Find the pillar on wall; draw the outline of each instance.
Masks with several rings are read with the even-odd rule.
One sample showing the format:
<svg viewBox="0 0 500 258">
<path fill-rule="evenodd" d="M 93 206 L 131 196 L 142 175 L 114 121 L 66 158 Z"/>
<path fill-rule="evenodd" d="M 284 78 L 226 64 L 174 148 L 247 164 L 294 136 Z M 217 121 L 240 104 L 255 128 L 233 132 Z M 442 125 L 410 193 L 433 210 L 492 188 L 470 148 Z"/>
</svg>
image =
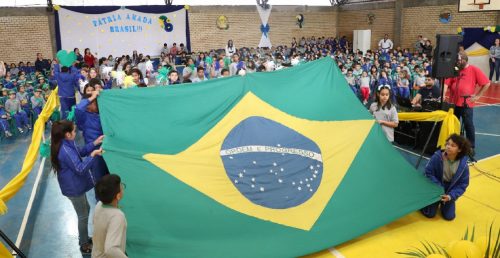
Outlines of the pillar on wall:
<svg viewBox="0 0 500 258">
<path fill-rule="evenodd" d="M 56 30 L 55 15 L 56 15 L 54 11 L 53 11 L 49 13 L 48 14 L 49 28 L 52 46 L 52 50 L 55 56 L 58 50 L 57 49 L 56 34 Z M 53 58 L 52 56 L 51 58 Z"/>
<path fill-rule="evenodd" d="M 404 0 L 396 0 L 395 3 L 395 12 L 394 27 L 393 29 L 394 35 L 392 35 L 394 46 L 401 46 L 402 39 L 403 23 L 403 14 Z"/>
</svg>

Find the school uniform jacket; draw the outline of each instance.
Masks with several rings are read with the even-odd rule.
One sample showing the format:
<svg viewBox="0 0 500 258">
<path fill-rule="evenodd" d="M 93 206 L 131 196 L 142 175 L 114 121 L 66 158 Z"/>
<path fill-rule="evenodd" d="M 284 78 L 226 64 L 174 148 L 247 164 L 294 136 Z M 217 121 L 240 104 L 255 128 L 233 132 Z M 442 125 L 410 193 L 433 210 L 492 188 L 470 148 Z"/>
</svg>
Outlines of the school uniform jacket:
<svg viewBox="0 0 500 258">
<path fill-rule="evenodd" d="M 54 78 L 57 82 L 58 88 L 58 96 L 67 98 L 70 97 L 75 97 L 75 91 L 79 91 L 79 86 L 78 81 L 79 77 L 78 70 L 72 66 L 71 69 L 70 67 L 71 71 L 70 73 L 64 73 L 60 72 L 60 69 L 59 64 L 55 64 L 54 67 Z"/>
<path fill-rule="evenodd" d="M 76 105 L 75 112 L 76 124 L 78 128 L 82 130 L 85 143 L 90 143 L 97 139 L 99 136 L 103 135 L 103 133 L 99 113 L 87 112 L 87 107 L 90 103 L 88 99 L 83 99 Z"/>
<path fill-rule="evenodd" d="M 437 150 L 433 155 L 427 165 L 425 169 L 425 175 L 433 182 L 443 187 L 445 191 L 445 194 L 450 195 L 452 201 L 456 201 L 465 191 L 468 186 L 469 182 L 469 168 L 467 164 L 468 157 L 464 156 L 460 161 L 458 168 L 449 185 L 448 188 L 445 188 L 445 184 L 443 180 L 443 159 L 441 150 Z"/>
<path fill-rule="evenodd" d="M 63 140 L 58 154 L 58 158 L 60 166 L 60 170 L 57 174 L 57 176 L 61 191 L 64 196 L 73 197 L 80 196 L 89 190 L 93 188 L 93 179 L 91 178 L 90 169 L 95 159 L 89 155 L 95 146 L 91 143 L 87 144 L 81 148 L 77 147 L 75 142 L 71 140 Z"/>
</svg>

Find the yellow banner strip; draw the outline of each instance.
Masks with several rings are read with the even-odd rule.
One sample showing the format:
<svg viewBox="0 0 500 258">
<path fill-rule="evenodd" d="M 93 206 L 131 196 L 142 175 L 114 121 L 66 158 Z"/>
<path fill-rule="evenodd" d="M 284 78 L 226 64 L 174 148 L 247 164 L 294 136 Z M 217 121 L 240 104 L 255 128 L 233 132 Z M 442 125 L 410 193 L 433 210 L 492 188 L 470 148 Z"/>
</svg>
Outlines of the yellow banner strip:
<svg viewBox="0 0 500 258">
<path fill-rule="evenodd" d="M 38 157 L 40 147 L 42 138 L 45 128 L 45 124 L 51 116 L 54 110 L 59 104 L 59 99 L 57 93 L 58 91 L 56 87 L 51 93 L 41 113 L 35 123 L 33 132 L 31 142 L 24 160 L 20 173 L 15 176 L 11 181 L 0 190 L 0 215 L 7 213 L 7 207 L 6 202 L 12 198 L 23 186 Z"/>
<path fill-rule="evenodd" d="M 398 113 L 398 117 L 400 121 L 432 122 L 442 121 L 442 125 L 436 147 L 442 146 L 444 149 L 446 139 L 452 134 L 456 133 L 457 135 L 460 131 L 460 123 L 458 119 L 454 114 L 454 110 L 450 108 L 448 112 L 440 110 L 431 112 L 406 112 Z"/>
</svg>

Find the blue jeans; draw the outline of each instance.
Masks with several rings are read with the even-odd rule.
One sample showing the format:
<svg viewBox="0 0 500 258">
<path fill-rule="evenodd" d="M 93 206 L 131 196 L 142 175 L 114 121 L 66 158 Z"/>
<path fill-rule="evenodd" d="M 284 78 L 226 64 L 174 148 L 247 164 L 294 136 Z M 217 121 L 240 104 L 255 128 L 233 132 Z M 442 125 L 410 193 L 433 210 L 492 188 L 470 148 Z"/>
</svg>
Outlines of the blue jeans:
<svg viewBox="0 0 500 258">
<path fill-rule="evenodd" d="M 451 201 L 449 201 L 445 203 L 439 202 L 441 201 L 432 204 L 421 209 L 422 214 L 427 217 L 431 218 L 435 217 L 436 214 L 439 206 L 440 206 L 441 212 L 444 219 L 448 220 L 452 220 L 456 217 L 455 210 L 455 201 L 449 200 Z"/>
<path fill-rule="evenodd" d="M 421 209 L 421 213 L 425 216 L 429 218 L 433 218 L 436 214 L 439 207 L 440 205 L 441 212 L 444 219 L 449 220 L 453 220 L 456 216 L 455 209 L 456 211 L 455 204 L 455 200 L 451 200 L 445 203 L 444 203 L 440 201 L 436 202 Z M 446 193 L 450 185 L 450 183 L 445 182 L 444 185 L 444 189 Z"/>
<path fill-rule="evenodd" d="M 465 130 L 466 138 L 470 141 L 472 148 L 475 148 L 475 128 L 473 122 L 473 108 L 455 107 L 454 112 L 455 116 L 460 120 L 461 118 L 464 125 Z"/>
<path fill-rule="evenodd" d="M 495 81 L 499 81 L 500 75 L 500 59 L 496 58 L 494 63 L 491 59 L 491 58 L 489 59 L 490 69 L 489 80 L 492 80 L 494 72 L 495 74 Z"/>
<path fill-rule="evenodd" d="M 75 197 L 69 197 L 67 198 L 71 201 L 76 212 L 78 217 L 78 222 L 79 242 L 80 247 L 84 244 L 89 242 L 88 228 L 89 212 L 90 207 L 86 197 L 85 192 L 83 195 Z"/>
<path fill-rule="evenodd" d="M 409 98 L 410 96 L 410 92 L 408 87 L 399 87 L 397 88 L 399 92 L 399 96 L 405 98 Z"/>
</svg>

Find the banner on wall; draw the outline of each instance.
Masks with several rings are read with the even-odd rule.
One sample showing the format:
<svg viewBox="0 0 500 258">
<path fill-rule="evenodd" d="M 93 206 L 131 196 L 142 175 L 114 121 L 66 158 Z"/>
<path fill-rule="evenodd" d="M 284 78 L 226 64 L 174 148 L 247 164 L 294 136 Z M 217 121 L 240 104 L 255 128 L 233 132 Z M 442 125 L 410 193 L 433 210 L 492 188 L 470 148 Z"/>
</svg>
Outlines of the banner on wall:
<svg viewBox="0 0 500 258">
<path fill-rule="evenodd" d="M 72 50 L 79 47 L 83 55 L 83 49 L 90 48 L 93 54 L 97 53 L 97 56 L 120 56 L 124 54 L 132 54 L 133 49 L 145 55 L 158 56 L 165 42 L 170 47 L 176 42 L 178 47 L 182 42 L 189 50 L 189 28 L 187 20 L 187 11 L 181 7 L 162 11 L 157 8 L 148 7 L 97 7 L 93 8 L 85 7 L 74 7 L 70 8 L 62 7 L 58 10 L 58 36 L 58 49 Z"/>
</svg>

